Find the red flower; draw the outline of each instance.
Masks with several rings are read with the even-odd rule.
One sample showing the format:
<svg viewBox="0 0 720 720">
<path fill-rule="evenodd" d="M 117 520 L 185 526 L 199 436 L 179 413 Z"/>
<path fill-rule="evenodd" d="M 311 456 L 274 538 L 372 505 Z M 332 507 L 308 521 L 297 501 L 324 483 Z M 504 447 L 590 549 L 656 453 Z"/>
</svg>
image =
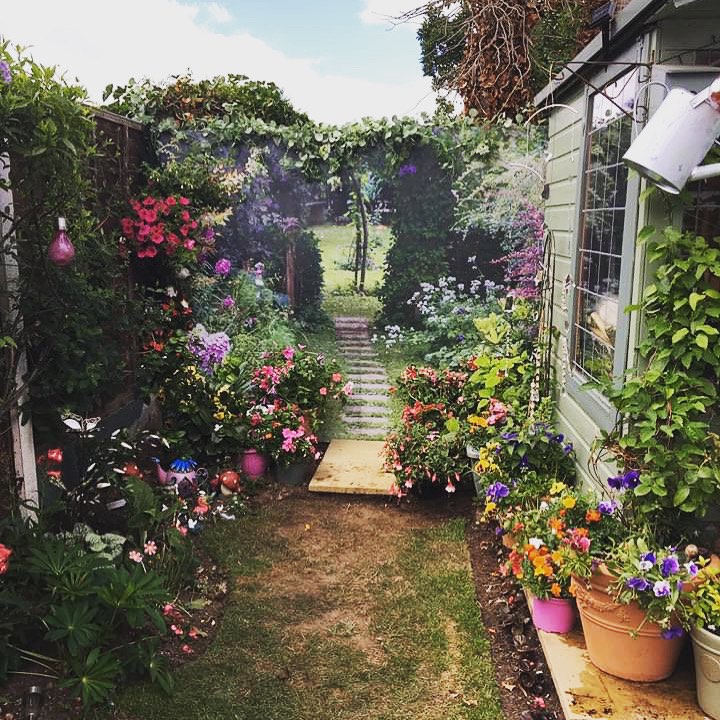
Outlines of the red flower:
<svg viewBox="0 0 720 720">
<path fill-rule="evenodd" d="M 62 449 L 58 448 L 54 448 L 47 451 L 47 456 L 48 460 L 59 463 L 62 463 L 63 459 L 63 453 Z"/>
<path fill-rule="evenodd" d="M 179 200 L 180 205 L 186 206 L 190 205 L 190 200 L 184 197 L 180 197 Z"/>
<path fill-rule="evenodd" d="M 169 206 L 175 206 L 177 203 L 175 197 L 169 196 L 166 200 L 166 204 Z"/>
<path fill-rule="evenodd" d="M 9 548 L 2 544 L 0 544 L 0 576 L 6 573 L 8 569 L 8 564 L 10 556 L 13 554 L 13 550 Z"/>
</svg>

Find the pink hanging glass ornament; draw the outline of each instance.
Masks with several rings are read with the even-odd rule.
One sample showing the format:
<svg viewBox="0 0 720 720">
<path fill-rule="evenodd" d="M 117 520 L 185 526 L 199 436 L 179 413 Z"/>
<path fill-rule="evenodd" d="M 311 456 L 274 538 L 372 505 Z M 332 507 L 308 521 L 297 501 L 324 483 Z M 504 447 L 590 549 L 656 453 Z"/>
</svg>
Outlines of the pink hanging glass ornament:
<svg viewBox="0 0 720 720">
<path fill-rule="evenodd" d="M 73 261 L 76 253 L 75 249 L 66 231 L 67 226 L 65 217 L 58 217 L 58 229 L 51 244 L 48 249 L 48 256 L 51 261 L 58 266 L 63 267 L 70 265 Z"/>
</svg>

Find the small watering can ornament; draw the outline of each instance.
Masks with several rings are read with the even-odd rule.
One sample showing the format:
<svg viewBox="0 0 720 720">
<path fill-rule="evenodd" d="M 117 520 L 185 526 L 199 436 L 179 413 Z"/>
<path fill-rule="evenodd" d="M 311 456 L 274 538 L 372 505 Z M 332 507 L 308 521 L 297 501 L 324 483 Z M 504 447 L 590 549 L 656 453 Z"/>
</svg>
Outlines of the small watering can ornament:
<svg viewBox="0 0 720 720">
<path fill-rule="evenodd" d="M 157 469 L 158 479 L 161 485 L 168 487 L 174 487 L 178 495 L 184 498 L 188 498 L 194 495 L 198 489 L 198 483 L 207 476 L 207 471 L 203 468 L 198 468 L 197 462 L 189 458 L 180 458 L 171 462 L 167 471 L 163 469 L 158 458 L 153 458 Z"/>
</svg>

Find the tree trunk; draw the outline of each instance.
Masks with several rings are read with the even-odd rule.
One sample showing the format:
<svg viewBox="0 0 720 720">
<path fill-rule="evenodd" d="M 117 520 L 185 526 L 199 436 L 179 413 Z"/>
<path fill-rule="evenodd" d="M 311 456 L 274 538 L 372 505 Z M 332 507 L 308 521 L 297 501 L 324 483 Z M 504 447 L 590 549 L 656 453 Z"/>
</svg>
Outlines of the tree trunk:
<svg viewBox="0 0 720 720">
<path fill-rule="evenodd" d="M 361 185 L 356 175 L 353 178 L 355 186 L 356 197 L 360 212 L 362 231 L 362 247 L 360 248 L 360 281 L 358 287 L 359 292 L 364 292 L 366 274 L 369 237 L 368 220 Z"/>
</svg>

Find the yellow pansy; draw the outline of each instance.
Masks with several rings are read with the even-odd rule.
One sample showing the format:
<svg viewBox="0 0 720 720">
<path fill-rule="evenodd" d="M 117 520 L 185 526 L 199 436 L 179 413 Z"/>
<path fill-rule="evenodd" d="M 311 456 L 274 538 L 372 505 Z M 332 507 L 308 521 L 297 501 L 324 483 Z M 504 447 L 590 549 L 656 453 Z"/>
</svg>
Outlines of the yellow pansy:
<svg viewBox="0 0 720 720">
<path fill-rule="evenodd" d="M 489 513 L 494 511 L 495 510 L 497 506 L 495 502 L 490 501 L 486 503 L 485 509 L 485 513 Z"/>
<path fill-rule="evenodd" d="M 470 415 L 468 418 L 468 422 L 472 425 L 476 425 L 485 429 L 488 425 L 487 419 L 481 416 L 475 415 Z"/>
<path fill-rule="evenodd" d="M 565 508 L 570 509 L 575 507 L 576 503 L 576 499 L 572 496 L 567 496 L 562 499 L 562 503 Z"/>
<path fill-rule="evenodd" d="M 557 481 L 554 481 L 549 491 L 551 495 L 557 495 L 563 492 L 567 487 L 565 483 Z"/>
</svg>

